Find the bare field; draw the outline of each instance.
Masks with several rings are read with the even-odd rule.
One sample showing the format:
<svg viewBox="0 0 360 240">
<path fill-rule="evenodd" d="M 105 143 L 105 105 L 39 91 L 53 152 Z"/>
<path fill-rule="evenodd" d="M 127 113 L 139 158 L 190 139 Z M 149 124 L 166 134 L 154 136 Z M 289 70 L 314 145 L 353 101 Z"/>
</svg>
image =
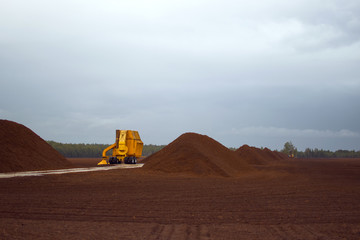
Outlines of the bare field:
<svg viewBox="0 0 360 240">
<path fill-rule="evenodd" d="M 97 166 L 97 162 L 98 164 L 101 160 L 101 157 L 97 158 L 67 158 L 67 160 L 71 162 L 75 167 L 92 167 Z"/>
<path fill-rule="evenodd" d="M 197 177 L 150 173 L 140 169 L 116 169 L 108 171 L 5 179 L 0 179 L 0 239 L 360 239 L 360 159 L 297 159 L 285 165 L 273 166 L 263 166 L 255 173 L 237 178 L 215 177 Z M 71 160 L 75 166 L 82 167 L 96 163 L 94 159 Z"/>
</svg>

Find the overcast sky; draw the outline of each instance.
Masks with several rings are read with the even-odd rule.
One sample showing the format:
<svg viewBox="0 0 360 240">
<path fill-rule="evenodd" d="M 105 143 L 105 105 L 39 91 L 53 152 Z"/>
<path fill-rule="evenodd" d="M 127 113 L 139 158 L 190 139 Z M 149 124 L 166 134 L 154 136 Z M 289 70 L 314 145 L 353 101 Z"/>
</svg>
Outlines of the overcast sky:
<svg viewBox="0 0 360 240">
<path fill-rule="evenodd" d="M 64 0 L 60 1 L 42 0 L 0 0 L 0 118 L 15 121 L 29 127 L 44 139 L 70 143 L 113 143 L 115 139 L 115 129 L 131 129 L 138 130 L 145 144 L 167 144 L 183 133 L 189 131 L 207 135 L 229 147 L 239 147 L 244 144 L 275 149 L 282 149 L 286 141 L 291 141 L 299 149 L 311 148 L 360 150 L 360 0 L 298 0 L 292 1 L 278 0 L 238 1 L 230 0 L 151 0 L 101 0 Z"/>
</svg>

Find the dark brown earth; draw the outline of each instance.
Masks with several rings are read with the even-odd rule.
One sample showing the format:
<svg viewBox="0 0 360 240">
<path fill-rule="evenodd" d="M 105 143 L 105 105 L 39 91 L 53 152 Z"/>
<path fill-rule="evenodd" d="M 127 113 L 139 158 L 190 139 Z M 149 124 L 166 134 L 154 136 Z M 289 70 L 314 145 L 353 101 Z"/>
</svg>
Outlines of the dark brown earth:
<svg viewBox="0 0 360 240">
<path fill-rule="evenodd" d="M 188 133 L 181 136 L 161 151 L 144 160 L 145 166 L 141 169 L 117 169 L 105 171 L 31 177 L 0 178 L 0 239 L 311 239 L 360 239 L 360 159 L 292 159 L 267 149 L 262 150 L 245 145 L 234 152 L 207 136 L 192 133 Z M 1 156 L 13 156 L 19 153 L 27 158 L 22 160 L 21 170 L 32 168 L 39 170 L 44 168 L 55 169 L 54 162 L 64 163 L 64 159 L 47 148 L 31 130 L 17 126 L 9 132 L 1 131 Z M 68 159 L 76 167 L 94 167 L 101 159 Z M 3 140 L 10 133 L 17 137 L 18 141 Z M 7 162 L 2 158 L 1 164 L 6 166 Z"/>
<path fill-rule="evenodd" d="M 257 172 L 239 177 L 192 177 L 176 176 L 163 173 L 148 172 L 141 169 L 121 169 L 99 172 L 0 179 L 0 239 L 360 239 L 360 159 L 295 159 L 281 165 L 262 165 Z M 76 166 L 81 166 L 79 158 Z"/>
<path fill-rule="evenodd" d="M 248 163 L 239 157 L 239 155 L 208 136 L 195 133 L 185 133 L 180 136 L 161 150 L 146 158 L 145 163 L 144 170 L 175 174 L 185 174 L 205 177 L 210 176 L 216 176 L 229 177 L 240 176 L 244 174 L 248 174 L 254 170 Z"/>
<path fill-rule="evenodd" d="M 72 163 L 74 167 L 93 167 L 97 166 L 97 165 L 101 160 L 101 158 L 68 158 L 68 160 Z"/>
<path fill-rule="evenodd" d="M 267 148 L 261 149 L 255 147 L 251 147 L 247 145 L 244 145 L 235 151 L 239 158 L 247 163 L 251 165 L 268 165 L 285 163 L 289 160 L 290 160 L 285 154 L 275 151 L 271 151 L 271 150 Z"/>
<path fill-rule="evenodd" d="M 0 120 L 0 172 L 28 171 L 31 170 L 59 169 L 72 167 L 71 163 L 67 161 L 64 157 L 39 136 L 31 130 L 23 125 L 7 120 Z"/>
</svg>

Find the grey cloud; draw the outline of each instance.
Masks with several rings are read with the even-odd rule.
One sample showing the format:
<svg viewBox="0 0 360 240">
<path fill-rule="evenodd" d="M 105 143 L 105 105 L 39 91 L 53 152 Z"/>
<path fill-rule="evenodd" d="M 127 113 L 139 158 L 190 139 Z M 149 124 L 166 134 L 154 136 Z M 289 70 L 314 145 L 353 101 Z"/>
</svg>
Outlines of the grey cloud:
<svg viewBox="0 0 360 240">
<path fill-rule="evenodd" d="M 288 1 L 280 0 L 255 2 L 243 1 L 149 1 L 66 1 L 56 2 L 19 0 L 5 3 L 0 11 L 0 30 L 4 33 L 0 37 L 0 116 L 26 124 L 47 139 L 69 142 L 112 142 L 114 128 L 127 128 L 138 129 L 147 143 L 166 144 L 185 131 L 193 131 L 210 135 L 228 146 L 236 146 L 241 143 L 267 146 L 265 140 L 274 148 L 279 148 L 288 136 L 267 135 L 263 137 L 248 134 L 246 138 L 231 133 L 231 129 L 261 128 L 296 129 L 301 132 L 311 128 L 316 133 L 327 131 L 337 133 L 343 129 L 352 132 L 360 132 L 358 124 L 360 117 L 359 109 L 360 71 L 358 67 L 360 47 L 358 42 L 359 6 L 358 1 Z M 360 144 L 358 138 L 334 134 L 330 141 L 325 138 L 316 138 L 311 143 L 325 146 L 352 148 Z M 305 137 L 293 131 L 288 132 L 303 145 Z"/>
</svg>

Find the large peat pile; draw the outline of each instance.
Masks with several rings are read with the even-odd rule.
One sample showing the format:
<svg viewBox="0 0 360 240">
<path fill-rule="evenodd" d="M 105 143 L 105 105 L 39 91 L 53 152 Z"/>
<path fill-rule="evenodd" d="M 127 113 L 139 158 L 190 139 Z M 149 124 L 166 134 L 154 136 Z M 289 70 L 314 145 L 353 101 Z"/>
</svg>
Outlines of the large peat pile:
<svg viewBox="0 0 360 240">
<path fill-rule="evenodd" d="M 185 133 L 161 150 L 148 157 L 143 168 L 144 170 L 157 171 L 175 174 L 188 174 L 200 176 L 222 176 L 226 177 L 231 176 L 237 176 L 253 170 L 252 167 L 240 158 L 237 154 L 213 139 L 205 135 L 201 135 L 196 133 Z"/>
<path fill-rule="evenodd" d="M 49 145 L 49 144 L 28 128 L 20 124 L 6 120 L 0 120 L 0 172 L 10 172 L 34 170 L 42 170 L 53 169 L 68 168 L 72 166 L 63 156 Z"/>
<path fill-rule="evenodd" d="M 288 158 L 285 154 L 275 151 L 271 151 L 269 148 L 261 149 L 255 147 L 251 147 L 247 145 L 244 145 L 235 151 L 238 156 L 243 160 L 252 165 L 267 165 L 277 163 L 281 163 Z"/>
</svg>

